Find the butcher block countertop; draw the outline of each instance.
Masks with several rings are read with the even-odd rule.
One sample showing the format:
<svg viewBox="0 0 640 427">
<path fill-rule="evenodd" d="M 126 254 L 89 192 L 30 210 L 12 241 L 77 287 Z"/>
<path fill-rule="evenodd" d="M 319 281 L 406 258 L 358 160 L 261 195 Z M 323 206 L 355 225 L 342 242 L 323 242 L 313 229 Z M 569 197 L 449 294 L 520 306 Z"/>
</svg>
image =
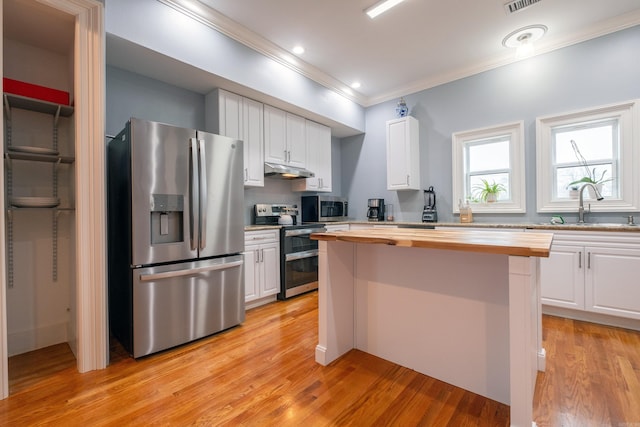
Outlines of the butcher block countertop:
<svg viewBox="0 0 640 427">
<path fill-rule="evenodd" d="M 359 243 L 392 245 L 396 246 L 452 250 L 521 256 L 548 257 L 553 237 L 551 233 L 500 232 L 467 230 L 404 229 L 406 228 L 388 229 L 380 228 L 359 230 L 316 233 L 311 235 L 311 239 L 323 241 L 341 241 Z"/>
</svg>

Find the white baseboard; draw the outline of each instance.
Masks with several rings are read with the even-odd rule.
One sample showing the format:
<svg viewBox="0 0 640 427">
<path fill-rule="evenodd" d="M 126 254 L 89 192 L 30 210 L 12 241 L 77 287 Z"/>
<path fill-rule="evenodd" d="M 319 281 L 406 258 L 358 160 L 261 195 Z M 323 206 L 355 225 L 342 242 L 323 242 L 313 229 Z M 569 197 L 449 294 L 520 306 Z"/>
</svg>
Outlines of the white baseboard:
<svg viewBox="0 0 640 427">
<path fill-rule="evenodd" d="M 546 351 L 543 347 L 542 349 L 540 349 L 537 355 L 537 363 L 538 371 L 543 372 L 545 372 L 546 368 Z"/>
<path fill-rule="evenodd" d="M 555 316 L 605 325 L 640 331 L 640 320 L 620 317 L 603 314 L 552 306 L 542 304 L 542 313 Z"/>
<path fill-rule="evenodd" d="M 12 356 L 24 353 L 68 341 L 67 330 L 68 322 L 51 325 L 42 326 L 36 329 L 17 332 L 9 332 L 7 336 L 8 348 L 8 356 Z"/>
<path fill-rule="evenodd" d="M 276 301 L 277 299 L 277 295 L 272 295 L 270 296 L 264 297 L 259 299 L 253 300 L 245 303 L 245 308 L 246 310 L 250 309 Z"/>
</svg>

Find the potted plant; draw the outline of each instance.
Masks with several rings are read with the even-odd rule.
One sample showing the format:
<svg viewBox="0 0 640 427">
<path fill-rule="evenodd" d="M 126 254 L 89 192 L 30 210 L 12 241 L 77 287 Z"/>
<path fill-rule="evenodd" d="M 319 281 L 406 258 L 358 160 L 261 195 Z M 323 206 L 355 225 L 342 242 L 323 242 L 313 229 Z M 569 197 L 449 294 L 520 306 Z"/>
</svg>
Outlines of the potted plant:
<svg viewBox="0 0 640 427">
<path fill-rule="evenodd" d="M 567 186 L 570 188 L 570 192 L 569 194 L 571 199 L 578 199 L 579 197 L 579 185 L 575 184 Z"/>
<path fill-rule="evenodd" d="M 498 194 L 506 190 L 503 184 L 494 182 L 490 183 L 486 179 L 481 179 L 482 183 L 477 185 L 473 188 L 475 197 L 479 199 L 488 203 L 492 203 L 497 201 Z"/>
<path fill-rule="evenodd" d="M 585 174 L 581 179 L 570 182 L 567 187 L 573 189 L 575 186 L 580 186 L 587 183 L 593 184 L 601 194 L 604 182 L 605 183 L 613 180 L 613 178 L 604 179 L 607 171 L 605 169 L 598 177 L 597 168 L 595 167 L 591 169 L 588 163 L 581 153 L 575 141 L 571 140 L 570 142 L 575 154 L 581 165 L 584 168 Z M 591 187 L 587 187 L 587 189 L 591 198 L 596 198 Z M 579 190 L 579 187 L 576 189 Z"/>
</svg>

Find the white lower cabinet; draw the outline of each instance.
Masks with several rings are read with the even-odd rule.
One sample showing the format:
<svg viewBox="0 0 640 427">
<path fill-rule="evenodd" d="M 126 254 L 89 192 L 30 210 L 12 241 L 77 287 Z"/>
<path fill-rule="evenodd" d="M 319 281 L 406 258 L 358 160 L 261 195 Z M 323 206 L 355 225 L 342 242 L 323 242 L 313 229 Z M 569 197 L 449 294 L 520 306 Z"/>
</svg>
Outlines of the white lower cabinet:
<svg viewBox="0 0 640 427">
<path fill-rule="evenodd" d="M 578 233 L 569 235 L 555 234 L 550 257 L 541 259 L 540 269 L 541 301 L 546 305 L 640 320 L 640 245 L 640 238 L 630 233 Z"/>
<path fill-rule="evenodd" d="M 280 290 L 280 262 L 279 255 L 280 251 L 279 236 L 279 230 L 275 229 L 271 230 L 249 231 L 245 232 L 245 250 L 244 255 L 245 277 L 245 303 L 247 303 L 247 307 L 252 307 L 275 300 Z"/>
</svg>

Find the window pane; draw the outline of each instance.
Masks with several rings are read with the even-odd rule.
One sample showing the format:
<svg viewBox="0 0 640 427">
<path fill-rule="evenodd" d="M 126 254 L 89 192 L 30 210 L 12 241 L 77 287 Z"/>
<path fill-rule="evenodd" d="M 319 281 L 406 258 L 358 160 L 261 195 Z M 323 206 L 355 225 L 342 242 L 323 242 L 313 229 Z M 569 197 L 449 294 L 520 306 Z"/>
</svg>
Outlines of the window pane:
<svg viewBox="0 0 640 427">
<path fill-rule="evenodd" d="M 483 186 L 482 179 L 486 180 L 490 184 L 496 183 L 498 184 L 502 184 L 506 190 L 498 194 L 497 201 L 509 201 L 511 198 L 511 194 L 509 182 L 509 173 L 497 173 L 495 174 L 473 175 L 469 177 L 471 193 L 468 197 L 472 202 L 478 203 L 483 201 L 479 197 L 480 190 L 477 188 Z"/>
<path fill-rule="evenodd" d="M 584 175 L 584 169 L 581 167 L 561 167 L 557 169 L 557 179 L 555 193 L 556 191 L 555 198 L 568 198 L 570 197 L 569 193 L 572 188 L 568 188 L 569 183 L 580 180 Z M 609 181 L 603 184 L 602 195 L 605 197 L 617 196 L 617 185 L 613 182 Z M 596 169 L 597 178 L 600 178 L 603 171 L 606 171 L 604 178 L 605 181 L 612 176 L 612 164 L 606 164 L 604 165 L 598 165 Z M 579 188 L 585 183 L 578 183 L 571 187 Z"/>
<path fill-rule="evenodd" d="M 509 154 L 510 142 L 501 137 L 500 140 L 492 142 L 485 142 L 477 144 L 470 143 L 468 147 L 469 172 L 486 171 L 500 169 L 509 169 L 510 152 Z"/>
<path fill-rule="evenodd" d="M 614 127 L 610 121 L 605 124 L 601 124 L 587 127 L 579 127 L 554 129 L 555 137 L 555 154 L 556 164 L 580 162 L 573 149 L 570 140 L 575 141 L 578 148 L 584 159 L 588 162 L 599 160 L 612 159 L 614 152 L 613 148 L 614 134 Z"/>
<path fill-rule="evenodd" d="M 612 179 L 617 172 L 616 166 L 618 149 L 618 124 L 617 120 L 598 121 L 577 123 L 569 126 L 560 126 L 553 128 L 553 144 L 556 172 L 554 194 L 555 199 L 570 198 L 568 184 L 587 177 L 598 182 Z M 618 197 L 619 191 L 619 184 L 616 180 L 604 183 L 602 192 L 604 197 Z M 580 187 L 584 183 L 579 183 L 574 186 Z M 575 143 L 574 147 L 571 141 Z"/>
</svg>

